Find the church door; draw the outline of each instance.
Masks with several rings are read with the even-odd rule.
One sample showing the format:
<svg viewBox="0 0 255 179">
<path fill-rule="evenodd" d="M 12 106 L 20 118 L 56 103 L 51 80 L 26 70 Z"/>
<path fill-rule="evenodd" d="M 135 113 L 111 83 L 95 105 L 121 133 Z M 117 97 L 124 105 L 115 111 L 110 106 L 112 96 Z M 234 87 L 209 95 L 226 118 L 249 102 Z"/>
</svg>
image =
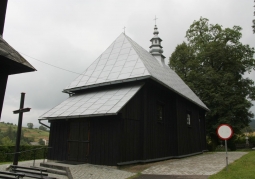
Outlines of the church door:
<svg viewBox="0 0 255 179">
<path fill-rule="evenodd" d="M 89 152 L 89 122 L 87 121 L 72 121 L 69 126 L 69 130 L 68 149 L 68 160 L 71 161 L 84 162 L 88 162 Z"/>
</svg>

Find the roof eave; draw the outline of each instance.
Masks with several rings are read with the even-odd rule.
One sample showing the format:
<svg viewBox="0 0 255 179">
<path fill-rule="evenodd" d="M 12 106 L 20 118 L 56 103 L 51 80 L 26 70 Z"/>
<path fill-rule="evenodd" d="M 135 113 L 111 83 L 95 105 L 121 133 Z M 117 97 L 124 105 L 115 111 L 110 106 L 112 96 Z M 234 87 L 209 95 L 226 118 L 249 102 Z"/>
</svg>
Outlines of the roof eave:
<svg viewBox="0 0 255 179">
<path fill-rule="evenodd" d="M 64 120 L 81 118 L 95 117 L 108 116 L 118 115 L 118 113 L 106 113 L 102 114 L 92 114 L 84 115 L 64 116 L 50 117 L 40 118 L 37 120 L 49 120 L 47 121 L 56 120 Z"/>
<path fill-rule="evenodd" d="M 203 106 L 193 101 L 177 91 L 167 85 L 156 78 L 152 76 L 151 79 L 161 84 L 171 90 L 178 94 L 186 99 L 199 106 L 207 111 L 210 111 L 210 109 L 206 107 L 206 106 L 204 103 L 205 106 Z M 203 103 L 202 100 L 201 102 Z"/>
<path fill-rule="evenodd" d="M 123 79 L 124 80 L 119 80 L 108 82 L 107 82 L 96 84 L 85 86 L 73 88 L 67 89 L 65 89 L 61 92 L 68 93 L 83 90 L 91 88 L 93 88 L 101 86 L 105 86 L 114 84 L 127 83 L 125 82 L 137 81 L 145 79 L 150 78 L 150 75 L 146 75 L 146 76 L 137 77 L 133 78 Z"/>
</svg>

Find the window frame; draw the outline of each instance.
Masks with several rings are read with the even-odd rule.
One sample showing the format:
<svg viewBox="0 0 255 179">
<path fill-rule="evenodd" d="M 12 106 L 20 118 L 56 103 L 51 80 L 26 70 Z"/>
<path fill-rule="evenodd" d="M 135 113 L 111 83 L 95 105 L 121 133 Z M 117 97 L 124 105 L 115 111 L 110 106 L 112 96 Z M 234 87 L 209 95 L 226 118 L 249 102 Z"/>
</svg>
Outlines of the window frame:
<svg viewBox="0 0 255 179">
<path fill-rule="evenodd" d="M 164 113 L 165 103 L 161 102 L 162 101 L 157 101 L 156 114 L 156 118 L 157 122 L 163 123 L 164 121 Z M 161 107 L 161 114 L 160 116 L 159 107 Z M 161 115 L 161 120 L 160 118 Z"/>
<path fill-rule="evenodd" d="M 191 111 L 187 111 L 186 114 L 186 122 L 187 126 L 191 127 L 192 123 L 191 120 L 192 122 L 192 115 Z M 188 115 L 189 117 L 189 122 L 188 119 Z"/>
</svg>

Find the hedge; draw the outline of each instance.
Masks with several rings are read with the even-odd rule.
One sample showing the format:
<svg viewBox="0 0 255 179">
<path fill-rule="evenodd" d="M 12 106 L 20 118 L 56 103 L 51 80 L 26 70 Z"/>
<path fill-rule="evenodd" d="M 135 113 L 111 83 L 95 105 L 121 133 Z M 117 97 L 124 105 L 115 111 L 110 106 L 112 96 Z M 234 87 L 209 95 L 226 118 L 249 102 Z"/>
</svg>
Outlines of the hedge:
<svg viewBox="0 0 255 179">
<path fill-rule="evenodd" d="M 48 153 L 47 147 L 39 146 L 20 146 L 20 152 L 18 160 L 21 161 L 29 160 L 33 160 L 34 158 L 34 152 L 35 154 L 35 159 L 43 159 L 45 155 L 46 158 L 47 156 L 47 151 Z M 12 154 L 6 154 L 9 153 L 14 153 L 15 151 L 15 146 L 0 146 L 0 162 L 12 162 L 14 158 L 14 155 Z M 34 150 L 37 149 L 39 150 Z M 26 151 L 28 152 L 23 152 Z"/>
</svg>

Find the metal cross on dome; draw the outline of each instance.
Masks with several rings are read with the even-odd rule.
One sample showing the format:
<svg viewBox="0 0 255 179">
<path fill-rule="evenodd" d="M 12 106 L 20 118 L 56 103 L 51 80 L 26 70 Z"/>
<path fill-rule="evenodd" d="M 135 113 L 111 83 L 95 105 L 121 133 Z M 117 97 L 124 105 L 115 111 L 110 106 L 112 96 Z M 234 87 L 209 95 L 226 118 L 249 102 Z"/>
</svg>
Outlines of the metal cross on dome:
<svg viewBox="0 0 255 179">
<path fill-rule="evenodd" d="M 155 26 L 156 24 L 156 20 L 159 18 L 156 18 L 156 15 L 154 21 L 155 19 Z"/>
</svg>

